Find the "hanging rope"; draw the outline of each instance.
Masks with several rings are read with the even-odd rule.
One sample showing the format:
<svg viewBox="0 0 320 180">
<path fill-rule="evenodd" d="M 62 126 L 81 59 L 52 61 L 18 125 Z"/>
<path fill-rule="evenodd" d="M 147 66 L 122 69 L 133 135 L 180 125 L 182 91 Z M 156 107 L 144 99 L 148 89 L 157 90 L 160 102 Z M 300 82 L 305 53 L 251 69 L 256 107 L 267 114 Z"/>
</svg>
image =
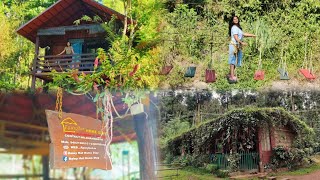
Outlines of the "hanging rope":
<svg viewBox="0 0 320 180">
<path fill-rule="evenodd" d="M 312 59 L 312 50 L 310 53 L 309 69 L 308 69 L 311 75 L 313 72 Z"/>
<path fill-rule="evenodd" d="M 111 102 L 112 100 L 112 94 L 107 90 L 109 89 L 105 89 L 105 93 L 102 104 L 103 104 L 104 108 L 103 125 L 103 127 L 101 128 L 105 129 L 106 134 L 105 135 L 106 142 L 105 157 L 107 157 L 110 159 L 111 159 L 110 154 L 110 145 L 112 141 L 113 135 L 113 119 Z"/>
<path fill-rule="evenodd" d="M 61 121 L 62 117 L 62 99 L 63 93 L 62 88 L 58 87 L 57 91 L 57 95 L 56 104 L 55 111 L 59 112 L 58 113 L 58 117 Z"/>
<path fill-rule="evenodd" d="M 261 44 L 260 50 L 258 51 L 260 51 L 259 54 L 259 59 L 258 66 L 258 70 L 261 70 L 262 68 L 262 49 L 263 49 Z"/>
<path fill-rule="evenodd" d="M 306 37 L 305 50 L 305 55 L 304 60 L 302 66 L 303 69 L 305 66 L 305 69 L 309 68 L 306 66 L 308 65 L 307 62 L 307 48 L 308 40 L 308 36 Z"/>
<path fill-rule="evenodd" d="M 285 53 L 283 67 L 284 71 L 284 75 L 286 72 L 288 76 L 289 75 L 287 71 L 287 66 L 286 62 L 287 62 L 286 54 Z"/>
</svg>

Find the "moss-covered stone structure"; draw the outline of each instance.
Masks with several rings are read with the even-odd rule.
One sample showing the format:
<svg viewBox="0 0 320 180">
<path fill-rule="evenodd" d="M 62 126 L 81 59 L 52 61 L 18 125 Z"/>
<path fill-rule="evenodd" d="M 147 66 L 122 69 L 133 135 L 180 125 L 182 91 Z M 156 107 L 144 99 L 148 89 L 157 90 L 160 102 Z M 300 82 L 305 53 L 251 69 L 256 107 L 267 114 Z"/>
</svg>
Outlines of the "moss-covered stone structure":
<svg viewBox="0 0 320 180">
<path fill-rule="evenodd" d="M 302 121 L 293 115 L 281 108 L 256 108 L 254 109 L 240 109 L 234 110 L 218 118 L 206 122 L 180 135 L 169 140 L 165 150 L 166 157 L 180 157 L 191 156 L 194 161 L 199 161 L 202 163 L 208 163 L 210 154 L 226 154 L 244 152 L 248 153 L 251 152 L 259 153 L 259 163 L 262 167 L 270 163 L 272 151 L 275 147 L 283 147 L 287 149 L 296 148 L 301 149 L 313 147 L 315 135 L 313 129 L 309 127 Z"/>
</svg>

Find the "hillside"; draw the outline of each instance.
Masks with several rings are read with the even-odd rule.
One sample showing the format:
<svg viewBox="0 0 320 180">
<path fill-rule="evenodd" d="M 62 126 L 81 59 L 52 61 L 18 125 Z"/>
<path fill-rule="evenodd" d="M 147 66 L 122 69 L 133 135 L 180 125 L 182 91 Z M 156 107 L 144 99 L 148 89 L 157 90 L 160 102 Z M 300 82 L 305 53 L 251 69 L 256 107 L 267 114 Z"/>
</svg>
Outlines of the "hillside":
<svg viewBox="0 0 320 180">
<path fill-rule="evenodd" d="M 304 0 L 294 1 L 270 1 L 266 0 L 246 1 L 235 1 L 232 3 L 227 0 L 220 1 L 186 1 L 189 3 L 179 3 L 176 1 L 168 1 L 167 6 L 169 10 L 162 23 L 161 39 L 163 40 L 162 50 L 160 56 L 165 64 L 169 64 L 173 65 L 173 70 L 165 79 L 170 82 L 162 84 L 164 88 L 175 87 L 189 88 L 195 86 L 201 89 L 205 88 L 222 89 L 259 89 L 268 86 L 284 86 L 291 85 L 293 89 L 296 83 L 318 88 L 319 80 L 308 81 L 299 71 L 300 68 L 305 67 L 310 68 L 313 74 L 320 75 L 319 62 L 320 56 L 319 39 L 320 32 L 318 26 L 320 18 L 319 16 L 320 10 L 319 1 L 308 1 Z M 229 70 L 228 59 L 228 46 L 229 42 L 228 31 L 228 23 L 233 14 L 239 16 L 241 26 L 244 32 L 256 34 L 258 38 L 245 38 L 245 42 L 249 44 L 244 49 L 243 67 L 237 69 L 238 83 L 230 85 L 225 77 Z M 204 84 L 205 69 L 211 66 L 216 71 L 217 79 L 216 83 Z M 286 80 L 282 83 L 275 81 L 280 81 L 280 75 L 277 70 L 280 67 L 285 67 L 289 75 L 290 80 Z M 183 78 L 184 74 L 188 66 L 197 66 L 196 73 L 194 78 Z M 258 81 L 254 79 L 254 74 L 256 70 L 265 70 L 265 79 Z M 259 56 L 261 51 L 261 59 Z"/>
</svg>

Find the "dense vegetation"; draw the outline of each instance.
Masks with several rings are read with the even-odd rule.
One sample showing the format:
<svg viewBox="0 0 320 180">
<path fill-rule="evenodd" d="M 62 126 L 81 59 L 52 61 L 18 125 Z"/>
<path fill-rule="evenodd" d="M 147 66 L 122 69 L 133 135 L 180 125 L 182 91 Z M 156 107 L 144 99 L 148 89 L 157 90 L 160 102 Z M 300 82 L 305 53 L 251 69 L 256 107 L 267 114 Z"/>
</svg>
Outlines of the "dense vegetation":
<svg viewBox="0 0 320 180">
<path fill-rule="evenodd" d="M 29 76 L 32 59 L 34 58 L 34 47 L 32 43 L 24 38 L 18 35 L 15 31 L 18 27 L 22 25 L 43 11 L 53 3 L 56 1 L 52 0 L 30 1 L 20 0 L 5 0 L 0 2 L 0 21 L 2 26 L 0 34 L 0 90 L 6 90 L 21 89 L 26 90 L 30 85 L 30 80 Z"/>
<path fill-rule="evenodd" d="M 293 128 L 299 135 L 296 139 L 295 148 L 289 149 L 281 147 L 277 147 L 273 149 L 274 153 L 272 162 L 267 166 L 271 168 L 284 167 L 293 168 L 304 163 L 309 164 L 308 156 L 315 150 L 309 147 L 319 147 L 319 138 L 314 138 L 313 133 L 316 133 L 316 137 L 320 135 L 319 116 L 320 111 L 319 107 L 320 101 L 320 96 L 319 91 L 309 91 L 305 92 L 295 91 L 284 92 L 274 91 L 262 92 L 238 90 L 239 91 L 174 91 L 161 93 L 160 99 L 161 118 L 159 132 L 159 147 L 167 150 L 162 157 L 165 162 L 182 163 L 182 165 L 211 168 L 211 165 L 205 165 L 210 162 L 210 152 L 220 146 L 214 146 L 215 141 L 210 141 L 221 131 L 225 139 L 237 137 L 233 133 L 250 132 L 245 139 L 238 139 L 237 144 L 237 151 L 249 151 L 242 147 L 254 147 L 255 141 L 254 142 L 256 128 L 252 126 L 261 126 L 264 122 L 268 122 L 272 124 L 276 127 L 286 124 L 301 124 Z M 233 160 L 237 165 L 237 152 Z M 238 166 L 234 166 L 231 171 L 237 170 Z M 273 118 L 281 115 L 281 118 Z M 228 147 L 223 150 L 227 151 Z M 185 153 L 183 156 L 181 152 Z"/>
<path fill-rule="evenodd" d="M 207 91 L 201 91 L 197 92 L 189 91 L 162 92 L 159 97 L 160 100 L 159 105 L 161 110 L 160 131 L 161 138 L 160 139 L 161 145 L 165 145 L 167 140 L 174 136 L 178 135 L 192 127 L 194 127 L 202 122 L 214 119 L 234 109 L 245 107 L 259 108 L 270 107 L 281 107 L 295 115 L 307 123 L 310 127 L 314 128 L 315 132 L 320 135 L 319 117 L 320 111 L 320 95 L 319 91 L 308 91 L 304 92 L 296 91 L 282 92 L 276 91 L 260 92 L 239 90 L 241 91 L 219 91 L 215 92 Z"/>
<path fill-rule="evenodd" d="M 257 151 L 255 147 L 257 147 L 257 130 L 260 128 L 282 127 L 287 126 L 293 131 L 295 135 L 293 143 L 290 149 L 278 146 L 273 149 L 274 153 L 270 167 L 280 168 L 285 165 L 293 167 L 305 162 L 304 160 L 310 156 L 316 144 L 314 140 L 314 134 L 313 129 L 309 127 L 302 121 L 280 108 L 264 108 L 260 109 L 238 109 L 218 118 L 204 123 L 197 127 L 193 128 L 186 132 L 169 140 L 164 149 L 165 160 L 168 162 L 181 163 L 188 166 L 203 167 L 210 163 L 210 154 L 215 153 L 214 149 L 222 149 L 222 153 L 231 154 L 228 158 L 230 165 L 230 170 L 233 171 L 239 170 L 240 155 L 238 158 L 238 152 L 252 152 Z M 305 163 L 309 163 L 307 159 Z"/>
<path fill-rule="evenodd" d="M 160 61 L 163 65 L 170 64 L 174 66 L 172 72 L 167 76 L 162 77 L 160 87 L 178 88 L 192 82 L 204 81 L 204 70 L 209 67 L 216 70 L 218 81 L 209 86 L 219 89 L 240 88 L 257 88 L 268 85 L 279 77 L 277 71 L 281 58 L 286 60 L 287 68 L 292 79 L 303 81 L 303 77 L 298 73 L 298 69 L 304 65 L 306 37 L 308 37 L 307 60 L 313 59 L 313 73 L 319 74 L 319 39 L 320 31 L 318 27 L 320 10 L 320 2 L 316 0 L 288 0 L 284 1 L 262 0 L 232 1 L 228 0 L 210 1 L 203 0 L 199 1 L 191 0 L 186 1 L 170 0 L 157 1 L 157 3 L 145 1 L 124 1 L 102 0 L 100 2 L 122 13 L 129 15 L 138 20 L 140 29 L 135 38 L 135 42 L 140 44 L 138 51 L 146 51 L 146 48 L 155 47 L 149 57 L 147 55 L 148 62 L 156 62 L 153 70 L 156 75 L 162 66 L 156 63 Z M 30 82 L 29 73 L 34 51 L 33 46 L 29 41 L 17 35 L 15 31 L 18 27 L 37 15 L 56 1 L 52 0 L 31 1 L 17 0 L 5 0 L 0 3 L 0 17 L 2 24 L 0 51 L 0 65 L 1 69 L 0 88 L 8 90 L 17 89 L 28 89 Z M 227 47 L 229 40 L 228 33 L 228 21 L 233 14 L 239 15 L 244 31 L 259 35 L 256 39 L 249 39 L 245 40 L 249 44 L 244 51 L 244 60 L 243 67 L 237 69 L 240 83 L 230 86 L 223 76 L 228 73 L 227 56 Z M 263 68 L 266 72 L 265 81 L 253 81 L 253 74 L 258 68 L 260 50 L 262 54 L 261 60 Z M 183 77 L 188 65 L 195 65 L 197 69 L 196 77 L 191 80 Z M 125 2 L 131 2 L 132 9 L 125 11 Z M 156 85 L 159 81 L 155 79 L 152 83 Z"/>
<path fill-rule="evenodd" d="M 195 80 L 186 80 L 183 76 L 187 66 L 195 65 L 198 70 L 194 79 L 204 81 L 204 73 L 205 69 L 211 66 L 216 70 L 218 81 L 210 86 L 217 89 L 244 88 L 248 89 L 257 88 L 268 85 L 273 81 L 279 79 L 279 75 L 277 71 L 281 58 L 286 59 L 286 63 L 290 78 L 300 80 L 304 80 L 298 73 L 298 69 L 303 65 L 305 57 L 305 51 L 306 37 L 308 37 L 307 57 L 313 59 L 313 73 L 319 74 L 319 43 L 319 36 L 320 32 L 318 26 L 320 18 L 320 2 L 316 0 L 283 0 L 279 1 L 267 0 L 260 0 L 232 1 L 228 0 L 210 1 L 197 1 L 193 0 L 183 1 L 168 0 L 166 4 L 169 11 L 162 23 L 162 35 L 163 43 L 161 54 L 164 64 L 172 64 L 174 67 L 173 71 L 167 78 L 171 87 L 178 87 L 186 83 L 190 83 Z M 230 86 L 225 79 L 225 76 L 228 72 L 228 66 L 227 62 L 229 37 L 228 32 L 228 22 L 234 13 L 239 16 L 241 25 L 244 31 L 256 34 L 258 37 L 255 39 L 244 39 L 249 44 L 244 51 L 244 62 L 242 67 L 237 70 L 240 83 Z M 262 68 L 266 73 L 265 81 L 257 81 L 253 80 L 254 72 L 258 69 L 259 61 L 262 61 Z M 211 45 L 213 45 L 213 51 L 211 55 Z M 259 56 L 260 51 L 262 55 L 260 60 Z"/>
</svg>

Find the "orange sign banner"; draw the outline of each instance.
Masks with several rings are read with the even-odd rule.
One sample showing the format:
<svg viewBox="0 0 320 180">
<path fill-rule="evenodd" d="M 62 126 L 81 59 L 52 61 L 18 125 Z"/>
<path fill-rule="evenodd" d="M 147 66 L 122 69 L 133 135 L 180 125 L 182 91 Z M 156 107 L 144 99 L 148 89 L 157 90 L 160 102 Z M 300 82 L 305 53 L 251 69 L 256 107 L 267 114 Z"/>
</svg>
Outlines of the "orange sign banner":
<svg viewBox="0 0 320 180">
<path fill-rule="evenodd" d="M 85 167 L 96 168 L 106 170 L 112 170 L 112 165 L 111 158 L 109 153 L 108 140 L 108 135 L 106 132 L 106 128 L 103 128 L 103 124 L 102 121 L 93 118 L 71 113 L 62 113 L 62 119 L 58 119 L 58 112 L 49 110 L 46 110 L 46 114 L 48 123 L 49 132 L 51 140 L 50 149 L 50 167 L 54 169 L 59 168 Z"/>
</svg>

